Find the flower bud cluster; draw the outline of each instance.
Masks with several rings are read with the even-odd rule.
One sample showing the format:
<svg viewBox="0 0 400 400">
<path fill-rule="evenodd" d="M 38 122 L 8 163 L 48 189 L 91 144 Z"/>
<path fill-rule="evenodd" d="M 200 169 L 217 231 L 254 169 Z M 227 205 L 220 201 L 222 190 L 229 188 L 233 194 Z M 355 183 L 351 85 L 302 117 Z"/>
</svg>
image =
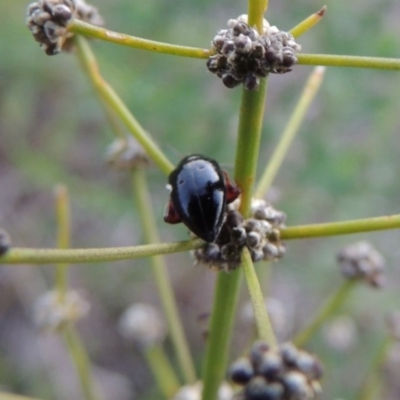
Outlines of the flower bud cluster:
<svg viewBox="0 0 400 400">
<path fill-rule="evenodd" d="M 11 246 L 11 240 L 9 234 L 4 230 L 0 228 L 0 256 L 4 255 L 10 248 Z"/>
<path fill-rule="evenodd" d="M 228 20 L 228 29 L 220 30 L 212 41 L 212 46 L 217 54 L 213 55 L 208 59 L 207 64 L 209 71 L 220 77 L 226 87 L 232 88 L 242 83 L 247 90 L 258 90 L 260 78 L 266 77 L 268 73 L 284 73 L 289 72 L 297 61 L 296 53 L 302 48 L 295 41 L 291 34 L 280 30 L 275 26 L 270 26 L 268 22 L 264 19 L 264 32 L 260 35 L 257 30 L 247 25 L 247 15 L 243 15 L 235 19 Z"/>
<path fill-rule="evenodd" d="M 119 331 L 123 337 L 129 340 L 132 340 L 143 348 L 148 348 L 162 342 L 166 334 L 166 327 L 162 317 L 158 310 L 150 304 L 141 303 L 137 303 L 130 306 L 122 315 L 119 322 Z"/>
<path fill-rule="evenodd" d="M 43 331 L 54 332 L 61 330 L 69 324 L 74 323 L 83 317 L 89 312 L 90 306 L 76 291 L 71 290 L 62 295 L 59 291 L 53 290 L 43 294 L 36 302 L 34 306 L 33 313 L 34 320 L 37 326 Z"/>
<path fill-rule="evenodd" d="M 385 265 L 385 261 L 381 254 L 370 244 L 364 241 L 360 241 L 346 247 L 340 251 L 337 257 L 339 263 L 341 267 L 341 271 L 344 276 L 349 279 L 354 279 L 365 280 L 367 283 L 376 288 L 381 288 L 384 284 L 385 278 L 383 273 Z"/>
<path fill-rule="evenodd" d="M 71 19 L 76 18 L 95 25 L 103 25 L 103 20 L 96 8 L 88 4 L 83 0 L 40 0 L 28 5 L 26 22 L 35 39 L 45 51 L 47 55 L 54 55 L 58 53 L 63 49 L 68 49 L 71 45 L 71 40 L 73 33 L 68 32 L 66 26 Z"/>
<path fill-rule="evenodd" d="M 235 397 L 235 400 L 257 400 L 261 399 L 276 400 L 310 400 L 315 398 L 322 391 L 319 382 L 322 376 L 322 365 L 314 356 L 304 351 L 298 349 L 290 343 L 285 343 L 276 348 L 270 348 L 267 343 L 260 341 L 254 344 L 251 350 L 249 357 L 243 357 L 234 362 L 230 367 L 229 374 L 232 381 L 237 384 L 243 386 L 243 390 Z"/>
<path fill-rule="evenodd" d="M 131 136 L 128 136 L 124 139 L 118 139 L 111 143 L 107 150 L 106 155 L 106 160 L 109 165 L 113 168 L 121 170 L 130 170 L 136 167 L 141 166 L 147 166 L 150 164 L 150 160 L 148 156 L 138 142 Z"/>
<path fill-rule="evenodd" d="M 196 260 L 218 270 L 223 270 L 228 271 L 236 268 L 240 265 L 241 259 L 241 253 L 244 246 L 249 249 L 253 262 L 264 260 L 275 260 L 281 258 L 285 252 L 285 247 L 280 238 L 280 231 L 284 226 L 286 216 L 283 212 L 275 210 L 270 204 L 263 200 L 256 199 L 252 201 L 251 218 L 245 219 L 237 210 L 240 203 L 236 201 L 228 205 L 228 210 L 225 221 L 217 240 L 213 243 L 207 243 L 201 248 L 194 251 L 194 256 Z"/>
</svg>

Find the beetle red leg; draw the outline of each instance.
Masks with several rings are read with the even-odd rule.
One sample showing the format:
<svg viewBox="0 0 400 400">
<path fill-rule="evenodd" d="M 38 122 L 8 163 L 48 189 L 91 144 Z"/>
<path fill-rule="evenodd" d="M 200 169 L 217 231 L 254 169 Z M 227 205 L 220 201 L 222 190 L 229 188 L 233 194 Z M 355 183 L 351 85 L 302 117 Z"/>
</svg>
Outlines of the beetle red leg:
<svg viewBox="0 0 400 400">
<path fill-rule="evenodd" d="M 227 204 L 231 203 L 238 198 L 241 193 L 241 191 L 237 185 L 231 181 L 227 172 L 226 171 L 222 171 L 224 175 L 225 180 L 226 192 L 226 198 Z"/>
<path fill-rule="evenodd" d="M 169 201 L 166 206 L 164 214 L 164 221 L 171 224 L 176 224 L 182 222 L 182 221 L 171 201 Z"/>
</svg>

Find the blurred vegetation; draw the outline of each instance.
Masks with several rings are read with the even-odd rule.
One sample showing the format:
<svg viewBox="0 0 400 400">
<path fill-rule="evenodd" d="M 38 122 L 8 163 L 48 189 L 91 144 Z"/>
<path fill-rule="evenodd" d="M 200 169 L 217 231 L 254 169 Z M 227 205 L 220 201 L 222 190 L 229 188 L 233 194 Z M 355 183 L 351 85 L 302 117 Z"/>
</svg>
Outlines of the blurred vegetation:
<svg viewBox="0 0 400 400">
<path fill-rule="evenodd" d="M 26 1 L 0 1 L 0 225 L 10 233 L 16 246 L 51 247 L 55 246 L 54 186 L 61 181 L 69 187 L 73 210 L 73 246 L 78 247 L 122 246 L 141 243 L 141 233 L 131 194 L 130 176 L 109 169 L 104 161 L 104 154 L 113 137 L 100 104 L 74 56 L 68 53 L 48 58 L 33 40 L 24 22 Z M 400 76 L 395 72 L 332 68 L 327 70 L 325 81 L 274 185 L 274 205 L 288 214 L 288 225 L 360 218 L 398 213 L 400 163 L 399 106 Z M 137 118 L 175 163 L 185 155 L 196 152 L 216 158 L 229 171 L 233 165 L 240 89 L 228 90 L 206 70 L 204 61 L 154 54 L 94 41 L 90 43 L 97 56 L 103 76 L 113 85 Z M 309 346 L 327 364 L 323 398 L 350 398 L 361 383 L 363 374 L 384 331 L 384 314 L 400 306 L 398 294 L 400 283 L 397 267 L 400 254 L 398 230 L 354 236 L 289 242 L 287 256 L 273 267 L 269 293 L 283 302 L 293 316 L 292 329 L 297 329 L 341 280 L 335 260 L 336 251 L 343 245 L 361 238 L 369 240 L 384 254 L 388 265 L 388 286 L 382 293 L 362 288 L 354 293 L 343 312 L 353 315 L 360 333 L 358 341 L 351 351 L 340 353 L 328 347 L 319 335 Z M 77 266 L 71 270 L 71 285 L 83 291 L 92 305 L 92 313 L 78 325 L 95 366 L 95 374 L 104 384 L 105 398 L 132 399 L 132 386 L 140 399 L 158 398 L 151 375 L 139 353 L 123 344 L 116 330 L 118 316 L 133 301 L 146 301 L 158 305 L 158 299 L 150 274 L 148 259 L 110 264 Z M 51 267 L 0 267 L 0 385 L 2 389 L 49 399 L 79 398 L 79 388 L 67 354 L 57 338 L 39 335 L 33 327 L 30 314 L 31 302 L 51 284 L 53 277 Z M 270 1 L 267 19 L 282 29 L 288 29 L 326 4 L 328 11 L 323 22 L 299 40 L 305 53 L 321 53 L 400 57 L 400 4 L 395 0 L 346 2 L 306 0 L 296 1 Z M 110 29 L 160 41 L 207 48 L 216 31 L 224 27 L 228 19 L 246 12 L 246 1 L 154 1 L 99 0 L 93 3 L 100 11 Z M 210 310 L 214 273 L 200 267 L 193 268 L 190 255 L 185 254 L 166 257 L 186 329 L 199 366 L 204 346 L 198 315 Z M 270 77 L 260 160 L 260 171 L 268 160 L 309 72 L 309 67 L 298 66 L 291 74 Z M 149 173 L 154 210 L 163 240 L 169 241 L 187 238 L 184 226 L 164 226 L 162 216 L 167 198 L 165 177 L 153 168 Z M 238 323 L 237 342 L 243 344 L 242 326 Z"/>
</svg>

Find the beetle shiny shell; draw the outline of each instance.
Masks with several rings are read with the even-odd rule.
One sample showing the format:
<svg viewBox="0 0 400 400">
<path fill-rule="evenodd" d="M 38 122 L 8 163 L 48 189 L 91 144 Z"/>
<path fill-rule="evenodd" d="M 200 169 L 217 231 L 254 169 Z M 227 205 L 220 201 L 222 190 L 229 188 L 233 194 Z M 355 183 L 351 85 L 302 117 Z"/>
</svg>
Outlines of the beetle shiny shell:
<svg viewBox="0 0 400 400">
<path fill-rule="evenodd" d="M 226 204 L 234 200 L 239 196 L 240 192 L 238 188 L 230 182 L 225 172 L 220 167 L 216 161 L 200 155 L 191 155 L 184 158 L 172 172 L 169 177 L 169 183 L 171 187 L 171 199 L 164 216 L 164 220 L 169 223 L 176 223 L 183 222 L 195 235 L 208 242 L 212 242 L 216 240 L 224 220 Z"/>
</svg>

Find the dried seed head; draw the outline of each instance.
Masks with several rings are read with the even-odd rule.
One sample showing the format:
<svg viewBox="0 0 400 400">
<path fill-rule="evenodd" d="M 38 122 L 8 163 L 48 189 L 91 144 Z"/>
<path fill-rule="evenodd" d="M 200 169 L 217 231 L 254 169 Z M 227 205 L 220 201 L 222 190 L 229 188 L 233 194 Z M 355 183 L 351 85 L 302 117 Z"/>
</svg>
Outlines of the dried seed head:
<svg viewBox="0 0 400 400">
<path fill-rule="evenodd" d="M 297 60 L 296 54 L 300 51 L 301 47 L 296 43 L 292 35 L 286 32 L 280 31 L 274 26 L 270 26 L 265 19 L 263 26 L 264 32 L 260 35 L 257 30 L 247 25 L 247 15 L 243 15 L 235 19 L 229 20 L 227 24 L 228 29 L 220 30 L 212 41 L 212 45 L 217 54 L 211 56 L 207 64 L 208 70 L 220 77 L 226 87 L 232 88 L 242 83 L 247 90 L 257 90 L 259 86 L 260 78 L 266 77 L 268 73 L 277 73 L 281 74 L 290 71 Z"/>
<path fill-rule="evenodd" d="M 33 317 L 36 324 L 42 331 L 53 332 L 60 331 L 68 325 L 74 323 L 83 317 L 88 313 L 90 306 L 76 291 L 71 290 L 62 295 L 57 291 L 53 290 L 45 293 L 35 301 L 33 312 Z"/>
<path fill-rule="evenodd" d="M 11 246 L 11 240 L 9 235 L 6 231 L 1 228 L 0 229 L 0 256 L 4 255 L 10 248 Z"/>
<path fill-rule="evenodd" d="M 343 316 L 338 316 L 324 324 L 322 332 L 324 340 L 329 346 L 337 351 L 342 352 L 348 351 L 350 349 L 355 345 L 358 339 L 358 330 L 353 318 L 346 315 L 341 315 Z"/>
<path fill-rule="evenodd" d="M 321 391 L 319 380 L 322 375 L 322 367 L 318 360 L 313 356 L 301 350 L 296 349 L 292 344 L 288 344 L 281 345 L 278 349 L 269 347 L 265 342 L 259 341 L 254 344 L 249 355 L 249 360 L 253 369 L 253 373 L 251 374 L 252 369 L 249 366 L 249 362 L 242 358 L 235 362 L 232 366 L 230 371 L 244 373 L 244 379 L 233 380 L 235 383 L 244 386 L 243 390 L 237 394 L 239 400 L 314 400 Z M 242 378 L 242 374 L 238 376 Z"/>
<path fill-rule="evenodd" d="M 263 200 L 256 199 L 252 202 L 251 217 L 245 220 L 238 210 L 240 201 L 235 201 L 228 205 L 225 221 L 222 227 L 219 235 L 212 247 L 206 244 L 201 248 L 194 251 L 194 256 L 197 261 L 205 264 L 213 269 L 229 271 L 238 267 L 241 261 L 241 253 L 244 246 L 248 247 L 253 261 L 256 262 L 263 260 L 276 260 L 282 257 L 285 252 L 285 246 L 280 240 L 280 229 L 284 227 L 285 215 L 283 212 L 274 209 L 270 204 Z M 215 246 L 219 248 L 218 252 Z M 218 254 L 218 257 L 213 255 Z"/>
<path fill-rule="evenodd" d="M 128 136 L 124 139 L 118 139 L 111 143 L 107 150 L 106 155 L 106 160 L 109 165 L 113 168 L 123 170 L 129 170 L 133 169 L 137 167 L 142 167 L 150 165 L 150 160 L 148 156 L 144 150 L 136 140 L 132 136 Z"/>
<path fill-rule="evenodd" d="M 122 336 L 135 342 L 140 346 L 144 348 L 150 347 L 162 341 L 166 334 L 166 328 L 161 316 L 157 309 L 151 305 L 142 303 L 137 303 L 130 306 L 122 315 L 119 322 L 119 330 Z"/>
<path fill-rule="evenodd" d="M 88 22 L 94 25 L 103 25 L 103 20 L 96 8 L 87 4 L 82 0 L 40 0 L 30 4 L 27 9 L 27 15 L 26 22 L 35 39 L 45 51 L 47 55 L 54 55 L 58 53 L 62 50 L 68 50 L 72 44 L 71 39 L 74 35 L 67 31 L 66 27 L 71 20 L 75 18 Z"/>
<path fill-rule="evenodd" d="M 384 282 L 384 277 L 383 273 L 385 265 L 385 261 L 381 254 L 370 244 L 364 241 L 360 241 L 350 245 L 341 250 L 338 255 L 337 258 L 340 265 L 342 274 L 349 279 L 359 279 L 365 281 L 375 288 L 379 288 L 383 286 Z"/>
</svg>

